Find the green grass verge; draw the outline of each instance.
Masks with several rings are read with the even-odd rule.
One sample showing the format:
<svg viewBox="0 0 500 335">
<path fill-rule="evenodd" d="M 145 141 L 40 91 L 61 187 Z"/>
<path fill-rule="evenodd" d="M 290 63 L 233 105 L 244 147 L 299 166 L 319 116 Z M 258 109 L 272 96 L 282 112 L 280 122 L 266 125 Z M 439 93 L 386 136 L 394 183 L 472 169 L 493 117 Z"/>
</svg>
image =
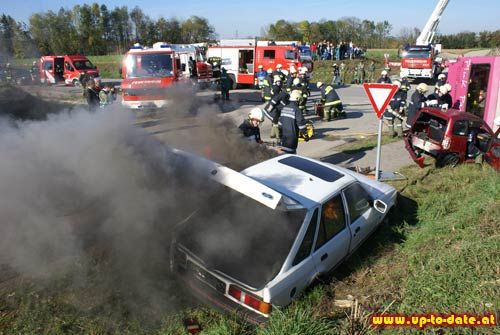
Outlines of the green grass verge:
<svg viewBox="0 0 500 335">
<path fill-rule="evenodd" d="M 378 142 L 378 138 L 377 135 L 372 135 L 370 136 L 365 136 L 358 139 L 352 142 L 345 143 L 335 147 L 335 150 L 347 154 L 353 154 L 365 151 L 370 150 L 376 147 Z M 402 140 L 397 137 L 393 137 L 387 134 L 383 134 L 381 141 L 382 145 L 383 145 L 395 142 Z"/>
</svg>

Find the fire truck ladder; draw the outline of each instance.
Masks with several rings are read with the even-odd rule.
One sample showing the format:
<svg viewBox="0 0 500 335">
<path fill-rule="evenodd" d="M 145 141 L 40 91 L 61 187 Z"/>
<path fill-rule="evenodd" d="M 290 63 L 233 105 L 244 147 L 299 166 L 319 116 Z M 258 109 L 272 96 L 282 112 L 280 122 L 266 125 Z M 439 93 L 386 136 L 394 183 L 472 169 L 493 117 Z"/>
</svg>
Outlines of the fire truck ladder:
<svg viewBox="0 0 500 335">
<path fill-rule="evenodd" d="M 449 2 L 449 0 L 439 0 L 433 12 L 429 18 L 422 31 L 418 37 L 416 41 L 416 45 L 428 45 L 432 43 L 434 37 L 441 18 L 442 14 Z"/>
</svg>

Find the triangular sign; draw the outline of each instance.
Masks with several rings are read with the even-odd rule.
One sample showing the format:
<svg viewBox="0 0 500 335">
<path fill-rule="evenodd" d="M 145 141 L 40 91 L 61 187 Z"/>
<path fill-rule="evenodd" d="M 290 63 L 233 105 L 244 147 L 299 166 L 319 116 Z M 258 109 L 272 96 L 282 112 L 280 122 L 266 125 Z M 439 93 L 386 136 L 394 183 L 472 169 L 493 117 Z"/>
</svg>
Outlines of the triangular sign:
<svg viewBox="0 0 500 335">
<path fill-rule="evenodd" d="M 380 119 L 387 106 L 398 89 L 397 85 L 390 84 L 374 83 L 364 83 L 363 87 L 367 95 L 378 118 Z"/>
</svg>

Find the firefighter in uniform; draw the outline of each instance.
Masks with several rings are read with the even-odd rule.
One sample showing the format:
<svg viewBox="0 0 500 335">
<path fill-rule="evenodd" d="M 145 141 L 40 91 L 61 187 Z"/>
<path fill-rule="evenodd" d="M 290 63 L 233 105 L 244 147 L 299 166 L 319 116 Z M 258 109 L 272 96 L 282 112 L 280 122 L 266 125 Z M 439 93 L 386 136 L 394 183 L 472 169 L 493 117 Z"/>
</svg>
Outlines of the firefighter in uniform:
<svg viewBox="0 0 500 335">
<path fill-rule="evenodd" d="M 452 98 L 446 85 L 442 85 L 439 89 L 438 95 L 437 97 L 438 107 L 444 110 L 447 110 L 452 107 Z"/>
<path fill-rule="evenodd" d="M 273 138 L 280 138 L 280 134 L 279 127 L 278 123 L 282 108 L 288 103 L 288 98 L 289 96 L 287 92 L 278 85 L 273 85 L 272 93 L 274 93 L 271 100 L 267 103 L 264 109 L 265 116 L 271 120 L 272 124 L 271 132 L 270 137 Z"/>
<path fill-rule="evenodd" d="M 363 84 L 365 80 L 365 66 L 362 60 L 358 65 L 359 77 L 360 84 Z"/>
<path fill-rule="evenodd" d="M 280 76 L 281 80 L 281 84 L 282 83 L 285 81 L 286 77 L 282 70 L 282 64 L 277 64 L 276 66 L 276 70 L 272 73 L 273 77 L 273 79 L 276 75 Z"/>
<path fill-rule="evenodd" d="M 300 93 L 300 99 L 297 100 L 297 104 L 302 113 L 305 114 L 307 113 L 306 106 L 307 100 L 309 93 L 306 87 L 302 82 L 300 78 L 295 78 L 293 82 L 291 91 L 293 92 L 296 91 Z"/>
<path fill-rule="evenodd" d="M 267 74 L 263 81 L 263 86 L 261 90 L 262 98 L 263 102 L 270 101 L 272 97 L 271 89 L 273 84 L 272 72 L 273 72 L 271 68 L 267 69 Z"/>
<path fill-rule="evenodd" d="M 391 80 L 388 76 L 388 72 L 386 70 L 382 70 L 384 71 L 381 71 L 381 76 L 378 80 L 377 83 L 381 83 L 390 84 L 391 82 Z"/>
<path fill-rule="evenodd" d="M 347 69 L 346 68 L 346 64 L 343 62 L 342 61 L 339 67 L 340 83 L 341 85 L 345 85 L 346 81 L 346 73 Z"/>
<path fill-rule="evenodd" d="M 359 70 L 357 64 L 354 68 L 353 72 L 353 76 L 352 83 L 354 84 L 358 84 L 360 83 L 359 76 Z"/>
<path fill-rule="evenodd" d="M 13 76 L 12 69 L 10 63 L 6 63 L 4 71 L 4 77 L 6 82 L 9 83 L 13 82 Z"/>
<path fill-rule="evenodd" d="M 396 80 L 392 83 L 398 86 L 398 91 L 395 93 L 383 115 L 383 118 L 387 123 L 392 136 L 393 137 L 397 136 L 402 137 L 402 122 L 404 118 L 402 114 L 403 109 L 401 108 L 406 104 L 406 100 L 404 99 L 405 93 L 401 88 L 401 82 Z"/>
<path fill-rule="evenodd" d="M 247 119 L 245 119 L 239 127 L 242 132 L 244 137 L 250 141 L 254 141 L 258 143 L 263 143 L 261 138 L 259 125 L 264 121 L 264 114 L 260 107 L 254 107 L 248 115 Z"/>
<path fill-rule="evenodd" d="M 376 68 L 375 63 L 376 62 L 372 61 L 368 65 L 366 74 L 367 74 L 366 78 L 367 82 L 372 83 L 374 82 L 374 76 Z"/>
<path fill-rule="evenodd" d="M 263 69 L 263 65 L 259 65 L 258 68 L 258 72 L 256 72 L 255 77 L 254 84 L 256 86 L 254 87 L 262 90 L 264 80 L 267 74 L 265 70 Z"/>
<path fill-rule="evenodd" d="M 335 63 L 331 66 L 333 67 L 332 72 L 332 78 L 331 85 L 339 85 L 340 83 L 340 71 L 337 64 Z"/>
<path fill-rule="evenodd" d="M 346 117 L 345 111 L 343 110 L 343 106 L 340 98 L 334 88 L 330 85 L 325 86 L 323 82 L 317 82 L 317 86 L 321 91 L 321 102 L 323 103 L 324 109 L 323 121 L 331 121 L 333 115 L 333 118 L 340 116 Z"/>
<path fill-rule="evenodd" d="M 446 83 L 446 78 L 447 80 L 446 74 L 442 73 L 438 75 L 437 80 L 435 86 L 438 89 Z"/>
<path fill-rule="evenodd" d="M 408 109 L 406 125 L 407 128 L 411 128 L 416 120 L 417 113 L 419 109 L 425 106 L 427 99 L 425 95 L 428 89 L 428 85 L 424 83 L 420 83 L 417 87 L 414 93 L 412 94 Z"/>
<path fill-rule="evenodd" d="M 227 73 L 227 70 L 223 67 L 222 66 L 221 72 L 220 83 L 221 93 L 221 97 L 222 101 L 229 100 L 229 92 L 232 85 L 232 80 Z"/>
<path fill-rule="evenodd" d="M 33 61 L 32 66 L 30 69 L 30 73 L 31 79 L 33 84 L 38 83 L 39 74 L 39 70 L 37 65 L 37 61 Z"/>
<path fill-rule="evenodd" d="M 85 91 L 85 96 L 88 106 L 89 110 L 92 111 L 96 110 L 100 105 L 99 91 L 96 85 L 96 81 L 94 79 L 90 79 L 87 83 L 87 85 Z"/>
<path fill-rule="evenodd" d="M 291 92 L 294 79 L 297 77 L 297 72 L 294 66 L 290 66 L 289 74 L 287 77 L 285 85 L 286 89 L 286 90 L 289 94 Z"/>
<path fill-rule="evenodd" d="M 287 153 L 295 154 L 298 144 L 299 133 L 301 133 L 305 140 L 308 142 L 309 138 L 306 132 L 306 128 L 307 124 L 296 102 L 301 98 L 300 91 L 294 90 L 290 95 L 289 102 L 282 110 L 279 119 L 279 124 L 282 130 L 281 145 L 282 150 Z"/>
</svg>

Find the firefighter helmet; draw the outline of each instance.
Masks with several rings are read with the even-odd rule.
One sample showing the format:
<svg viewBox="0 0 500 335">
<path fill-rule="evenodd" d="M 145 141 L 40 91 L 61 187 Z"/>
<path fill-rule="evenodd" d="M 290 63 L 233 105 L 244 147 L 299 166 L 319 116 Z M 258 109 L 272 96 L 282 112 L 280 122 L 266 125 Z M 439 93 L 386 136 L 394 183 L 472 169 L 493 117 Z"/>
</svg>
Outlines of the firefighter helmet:
<svg viewBox="0 0 500 335">
<path fill-rule="evenodd" d="M 304 67 L 301 67 L 299 72 L 304 73 L 302 74 L 306 74 L 308 71 L 307 67 L 303 66 Z"/>
<path fill-rule="evenodd" d="M 282 80 L 280 75 L 274 75 L 273 80 L 274 83 L 278 82 L 282 82 L 280 81 Z"/>
<path fill-rule="evenodd" d="M 323 86 L 323 82 L 318 81 L 317 84 L 317 88 L 319 88 Z"/>
<path fill-rule="evenodd" d="M 288 76 L 288 73 L 290 73 L 286 70 L 282 70 L 281 72 L 286 76 Z"/>
<path fill-rule="evenodd" d="M 448 83 L 444 84 L 444 85 L 447 89 L 449 93 L 452 89 L 452 85 Z"/>
<path fill-rule="evenodd" d="M 273 69 L 272 68 L 268 68 L 267 71 L 268 74 L 272 74 L 273 73 Z"/>
<path fill-rule="evenodd" d="M 36 65 L 37 63 L 37 61 L 33 61 L 33 65 Z"/>
<path fill-rule="evenodd" d="M 264 114 L 261 108 L 257 107 L 254 107 L 250 112 L 247 117 L 251 120 L 256 120 L 260 122 L 264 122 Z"/>
<path fill-rule="evenodd" d="M 291 66 L 290 67 L 290 71 L 289 69 L 290 73 L 296 73 L 297 72 L 295 67 L 293 65 Z"/>
<path fill-rule="evenodd" d="M 398 88 L 401 88 L 401 82 L 399 80 L 395 80 L 391 83 L 398 86 Z"/>
<path fill-rule="evenodd" d="M 302 97 L 302 92 L 299 90 L 293 90 L 290 95 L 289 100 L 292 101 L 299 101 Z"/>
<path fill-rule="evenodd" d="M 263 69 L 263 65 L 259 65 L 258 68 L 259 69 Z"/>
<path fill-rule="evenodd" d="M 295 86 L 299 85 L 301 81 L 300 80 L 299 78 L 294 78 L 293 82 L 291 83 Z"/>
<path fill-rule="evenodd" d="M 437 78 L 440 80 L 447 78 L 445 77 L 447 76 L 443 73 L 440 73 Z"/>
<path fill-rule="evenodd" d="M 335 63 L 331 66 L 333 67 L 337 67 L 337 64 Z"/>
<path fill-rule="evenodd" d="M 428 85 L 424 83 L 420 83 L 420 85 L 419 83 L 416 89 L 420 92 L 423 93 L 427 92 L 428 89 Z"/>
<path fill-rule="evenodd" d="M 389 73 L 385 70 L 382 70 L 381 73 L 382 76 L 387 76 L 388 74 Z"/>
<path fill-rule="evenodd" d="M 282 64 L 277 64 L 276 68 L 279 69 L 283 68 L 282 67 Z"/>
<path fill-rule="evenodd" d="M 448 90 L 446 86 L 444 85 L 443 85 L 439 87 L 439 92 L 444 95 L 448 93 Z"/>
</svg>

